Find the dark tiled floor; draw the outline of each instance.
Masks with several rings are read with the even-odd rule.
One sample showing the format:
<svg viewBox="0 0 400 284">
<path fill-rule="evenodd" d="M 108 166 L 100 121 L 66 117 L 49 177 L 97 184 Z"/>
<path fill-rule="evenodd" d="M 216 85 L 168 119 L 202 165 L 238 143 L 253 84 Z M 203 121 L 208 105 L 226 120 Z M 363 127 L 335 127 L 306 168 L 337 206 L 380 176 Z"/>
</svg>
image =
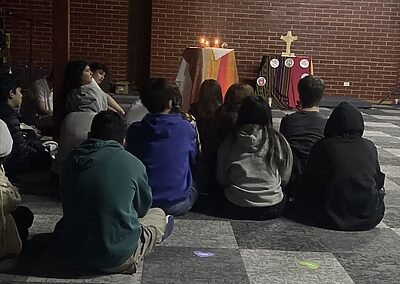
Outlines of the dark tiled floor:
<svg viewBox="0 0 400 284">
<path fill-rule="evenodd" d="M 27 195 L 23 196 L 23 203 L 31 208 L 35 215 L 35 219 L 31 232 L 32 238 L 28 244 L 26 252 L 20 257 L 17 268 L 0 275 L 0 283 L 241 283 L 399 283 L 400 275 L 400 138 L 400 109 L 382 109 L 374 108 L 362 110 L 366 122 L 365 129 L 365 137 L 375 142 L 379 151 L 381 166 L 387 176 L 386 185 L 386 214 L 382 223 L 373 230 L 365 232 L 337 232 L 300 225 L 283 218 L 271 221 L 261 222 L 233 220 L 191 212 L 185 216 L 177 218 L 174 234 L 146 258 L 136 275 L 100 275 L 87 272 L 69 270 L 62 265 L 52 247 L 52 236 L 48 233 L 52 231 L 62 212 L 60 204 L 52 198 L 40 196 Z M 288 112 L 274 111 L 274 126 L 279 127 L 280 118 Z M 212 257 L 204 258 L 197 257 L 193 251 L 213 252 Z M 316 266 L 316 270 L 301 264 L 304 260 Z M 329 117 L 330 109 L 321 109 L 322 114 Z M 0 266 L 4 272 L 7 265 L 3 262 Z"/>
</svg>

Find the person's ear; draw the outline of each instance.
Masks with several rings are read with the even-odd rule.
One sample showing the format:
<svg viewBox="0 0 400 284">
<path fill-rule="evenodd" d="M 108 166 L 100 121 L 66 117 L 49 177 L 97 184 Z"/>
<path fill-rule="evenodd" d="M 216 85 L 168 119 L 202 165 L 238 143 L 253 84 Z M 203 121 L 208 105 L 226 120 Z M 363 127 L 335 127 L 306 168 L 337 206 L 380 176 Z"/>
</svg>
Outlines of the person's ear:
<svg viewBox="0 0 400 284">
<path fill-rule="evenodd" d="M 170 110 L 171 108 L 172 110 L 172 100 L 169 100 L 168 105 Z"/>
<path fill-rule="evenodd" d="M 127 141 L 125 137 L 123 140 L 122 146 L 124 147 L 127 147 Z"/>
<path fill-rule="evenodd" d="M 9 92 L 9 99 L 11 99 L 17 94 L 15 93 L 14 93 L 11 89 Z"/>
</svg>

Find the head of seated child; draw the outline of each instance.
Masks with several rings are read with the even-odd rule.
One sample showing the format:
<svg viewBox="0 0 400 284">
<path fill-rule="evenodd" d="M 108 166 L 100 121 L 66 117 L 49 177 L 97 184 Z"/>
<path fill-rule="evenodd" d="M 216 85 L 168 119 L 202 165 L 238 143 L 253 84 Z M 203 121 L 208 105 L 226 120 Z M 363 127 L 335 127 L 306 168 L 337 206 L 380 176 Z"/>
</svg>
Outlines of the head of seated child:
<svg viewBox="0 0 400 284">
<path fill-rule="evenodd" d="M 88 135 L 89 138 L 101 140 L 112 140 L 117 142 L 123 145 L 124 143 L 127 129 L 127 125 L 125 120 L 123 119 L 121 115 L 113 111 L 110 110 L 106 111 L 101 111 L 95 115 L 92 122 L 90 131 Z"/>
<path fill-rule="evenodd" d="M 108 69 L 106 65 L 98 62 L 94 62 L 89 65 L 90 67 L 90 69 L 93 74 L 93 78 L 99 86 L 102 83 L 105 77 L 108 72 Z"/>
<path fill-rule="evenodd" d="M 4 74 L 0 76 L 0 101 L 6 103 L 12 107 L 13 108 L 20 108 L 22 101 L 22 91 L 21 82 L 18 81 L 14 75 L 10 74 Z"/>
<path fill-rule="evenodd" d="M 298 84 L 298 88 L 300 103 L 303 110 L 314 110 L 318 111 L 320 102 L 322 98 L 324 92 L 325 86 L 323 80 L 316 76 L 310 75 L 301 79 Z"/>
<path fill-rule="evenodd" d="M 263 97 L 259 96 L 249 96 L 244 98 L 242 103 L 238 112 L 238 116 L 236 126 L 239 128 L 245 125 L 250 125 L 248 124 L 264 126 L 268 128 L 272 128 L 272 113 L 267 101 Z"/>
<path fill-rule="evenodd" d="M 203 118 L 211 118 L 214 114 L 217 109 L 222 105 L 223 100 L 221 87 L 218 81 L 211 79 L 207 79 L 202 83 L 199 91 L 198 110 L 198 115 Z"/>
<path fill-rule="evenodd" d="M 91 70 L 87 62 L 80 60 L 72 60 L 68 62 L 65 70 L 64 79 L 64 88 L 67 94 L 71 91 L 84 85 L 90 84 L 92 81 L 93 75 Z"/>
<path fill-rule="evenodd" d="M 176 92 L 171 84 L 166 79 L 162 78 L 152 78 L 146 82 L 141 88 L 140 93 L 140 98 L 143 105 L 147 108 L 150 113 L 160 113 L 167 114 L 171 112 L 172 106 L 172 100 L 174 95 L 176 95 Z"/>
<path fill-rule="evenodd" d="M 237 112 L 242 102 L 245 97 L 254 95 L 254 91 L 252 87 L 251 86 L 247 84 L 238 83 L 230 86 L 227 91 L 224 100 L 224 106 L 226 110 L 226 111 L 230 112 L 231 111 Z"/>
</svg>

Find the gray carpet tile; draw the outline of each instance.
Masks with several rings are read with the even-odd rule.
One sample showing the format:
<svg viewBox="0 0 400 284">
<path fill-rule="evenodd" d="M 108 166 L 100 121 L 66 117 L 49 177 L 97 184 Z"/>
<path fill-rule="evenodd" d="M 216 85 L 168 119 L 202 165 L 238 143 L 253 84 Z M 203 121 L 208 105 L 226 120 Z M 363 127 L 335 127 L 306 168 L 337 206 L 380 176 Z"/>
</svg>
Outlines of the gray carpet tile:
<svg viewBox="0 0 400 284">
<path fill-rule="evenodd" d="M 327 250 L 319 241 L 312 237 L 312 231 L 322 231 L 322 229 L 305 226 L 281 219 L 257 222 L 255 221 L 232 221 L 232 227 L 238 244 L 241 249 L 263 249 L 276 250 L 299 251 L 318 251 L 323 252 Z"/>
<path fill-rule="evenodd" d="M 380 254 L 370 251 L 366 252 L 346 252 L 334 253 L 334 255 L 350 276 L 355 283 L 369 283 L 373 284 L 378 283 L 383 283 L 388 284 L 399 283 L 400 275 L 400 252 L 398 251 L 391 250 Z"/>
<path fill-rule="evenodd" d="M 388 178 L 400 178 L 400 164 L 398 165 L 393 165 L 381 164 L 381 168 L 382 172 L 384 172 Z"/>
<path fill-rule="evenodd" d="M 237 244 L 231 225 L 229 221 L 217 221 L 195 220 L 176 220 L 173 233 L 168 239 L 161 243 L 161 246 L 186 247 L 199 248 L 205 247 L 218 248 L 238 248 Z"/>
<path fill-rule="evenodd" d="M 207 258 L 201 258 L 192 253 L 197 249 L 182 247 L 157 247 L 154 252 L 145 259 L 143 268 L 142 283 L 234 283 L 249 283 L 245 268 L 239 250 L 237 249 L 230 249 L 202 248 L 201 251 L 207 252 L 211 252 L 215 255 Z"/>
<path fill-rule="evenodd" d="M 398 205 L 395 207 L 391 207 L 387 205 L 386 207 L 384 219 L 385 224 L 386 224 L 391 228 L 400 228 L 400 204 L 396 204 Z M 399 241 L 400 243 L 400 238 Z"/>
<path fill-rule="evenodd" d="M 276 250 L 241 250 L 241 255 L 251 284 L 252 283 L 340 283 L 354 283 L 345 270 L 331 253 L 311 252 L 284 251 Z"/>
<path fill-rule="evenodd" d="M 392 177 L 389 179 L 398 185 L 400 185 L 400 177 L 395 178 L 397 177 Z"/>
<path fill-rule="evenodd" d="M 386 195 L 384 200 L 385 202 L 386 207 L 398 207 L 399 210 L 400 208 L 400 186 L 397 187 L 398 190 L 386 190 Z M 387 181 L 386 184 L 388 184 Z"/>
<path fill-rule="evenodd" d="M 388 148 L 382 148 L 378 146 L 377 148 L 378 150 L 378 157 L 381 165 L 400 165 L 400 158 L 395 155 L 392 153 L 386 150 Z"/>
<path fill-rule="evenodd" d="M 44 196 L 40 196 L 29 194 L 23 194 L 22 196 L 22 200 L 21 205 L 26 206 L 31 209 L 32 212 L 36 215 L 62 215 L 62 210 L 61 203 L 55 199 L 50 197 Z"/>
<path fill-rule="evenodd" d="M 45 233 L 49 233 L 54 231 L 54 228 L 57 222 L 61 219 L 62 215 L 39 215 L 35 214 L 33 224 L 30 233 L 32 235 Z"/>
<path fill-rule="evenodd" d="M 394 233 L 391 229 L 380 228 L 376 228 L 368 231 L 358 232 L 345 232 L 326 230 L 317 231 L 313 230 L 309 237 L 314 239 L 324 247 L 327 252 L 367 252 L 384 253 L 388 250 L 396 250 L 400 251 L 400 239 L 398 235 Z M 385 218 L 384 222 L 387 226 L 392 227 Z"/>
</svg>

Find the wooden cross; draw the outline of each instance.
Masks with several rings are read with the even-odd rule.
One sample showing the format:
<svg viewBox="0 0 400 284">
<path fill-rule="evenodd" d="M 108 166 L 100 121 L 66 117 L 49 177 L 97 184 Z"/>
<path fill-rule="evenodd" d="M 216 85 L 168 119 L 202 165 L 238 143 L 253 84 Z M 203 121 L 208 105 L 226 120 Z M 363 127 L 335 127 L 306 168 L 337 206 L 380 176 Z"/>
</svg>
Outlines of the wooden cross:
<svg viewBox="0 0 400 284">
<path fill-rule="evenodd" d="M 280 39 L 286 42 L 286 51 L 284 52 L 282 52 L 282 56 L 290 57 L 294 57 L 295 55 L 295 54 L 290 52 L 291 43 L 297 40 L 298 40 L 298 38 L 297 36 L 293 36 L 291 31 L 288 31 L 286 35 L 286 36 L 281 35 Z"/>
</svg>

